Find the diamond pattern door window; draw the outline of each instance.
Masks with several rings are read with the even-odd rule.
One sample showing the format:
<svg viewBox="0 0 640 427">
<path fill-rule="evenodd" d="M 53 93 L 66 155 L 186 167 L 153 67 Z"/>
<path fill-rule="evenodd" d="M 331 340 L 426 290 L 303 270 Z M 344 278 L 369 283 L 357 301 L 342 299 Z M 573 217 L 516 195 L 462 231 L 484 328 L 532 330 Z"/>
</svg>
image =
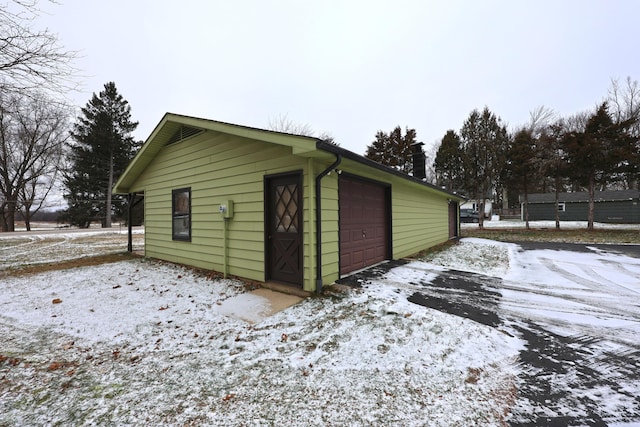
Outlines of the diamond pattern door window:
<svg viewBox="0 0 640 427">
<path fill-rule="evenodd" d="M 298 192 L 298 186 L 294 184 L 287 185 L 276 186 L 275 203 L 275 229 L 277 232 L 296 233 L 298 232 L 299 225 Z"/>
</svg>

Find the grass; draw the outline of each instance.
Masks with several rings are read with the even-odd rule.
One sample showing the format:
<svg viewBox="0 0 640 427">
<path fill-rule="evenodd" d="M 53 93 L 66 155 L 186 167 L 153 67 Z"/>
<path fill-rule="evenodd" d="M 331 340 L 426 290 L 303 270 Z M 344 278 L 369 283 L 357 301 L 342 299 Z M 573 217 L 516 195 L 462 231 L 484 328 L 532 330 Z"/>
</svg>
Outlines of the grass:
<svg viewBox="0 0 640 427">
<path fill-rule="evenodd" d="M 0 278 L 15 276 L 21 276 L 46 272 L 56 270 L 60 270 L 81 267 L 98 265 L 117 262 L 135 258 L 137 256 L 127 252 L 120 253 L 92 256 L 51 263 L 35 264 L 9 268 L 5 270 L 0 270 Z"/>
<path fill-rule="evenodd" d="M 471 237 L 488 239 L 506 242 L 520 242 L 524 241 L 543 242 L 555 242 L 574 243 L 597 244 L 607 243 L 620 244 L 640 244 L 640 232 L 632 230 L 598 229 L 591 231 L 584 229 L 532 229 L 528 230 L 522 229 L 487 229 L 481 230 L 475 229 L 461 229 L 461 237 Z"/>
<path fill-rule="evenodd" d="M 423 250 L 411 256 L 410 258 L 415 259 L 420 259 L 418 260 L 426 259 L 433 255 L 442 252 L 458 243 L 456 240 L 450 240 Z M 463 237 L 472 237 L 470 236 L 460 236 Z"/>
</svg>

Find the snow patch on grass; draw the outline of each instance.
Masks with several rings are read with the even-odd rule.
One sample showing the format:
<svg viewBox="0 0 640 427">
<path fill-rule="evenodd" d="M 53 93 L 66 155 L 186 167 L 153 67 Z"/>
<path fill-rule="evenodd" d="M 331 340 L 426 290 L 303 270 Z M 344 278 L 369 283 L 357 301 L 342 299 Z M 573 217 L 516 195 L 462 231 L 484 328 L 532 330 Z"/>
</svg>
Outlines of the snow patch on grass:
<svg viewBox="0 0 640 427">
<path fill-rule="evenodd" d="M 254 325 L 225 316 L 212 309 L 220 302 L 244 292 L 239 282 L 210 280 L 179 267 L 140 259 L 95 267 L 45 273 L 35 276 L 10 278 L 4 282 L 0 302 L 0 333 L 5 339 L 0 355 L 0 424 L 19 425 L 80 424 L 141 425 L 159 424 L 258 425 L 500 425 L 514 398 L 519 340 L 477 323 L 408 303 L 406 293 L 377 283 L 333 297 L 310 298 Z"/>
<path fill-rule="evenodd" d="M 438 252 L 425 257 L 423 261 L 446 268 L 455 269 L 482 274 L 494 277 L 503 277 L 509 270 L 510 251 L 514 251 L 516 247 L 512 244 L 498 242 L 484 239 L 472 238 L 464 238 L 456 245 L 452 246 L 445 251 Z"/>
</svg>

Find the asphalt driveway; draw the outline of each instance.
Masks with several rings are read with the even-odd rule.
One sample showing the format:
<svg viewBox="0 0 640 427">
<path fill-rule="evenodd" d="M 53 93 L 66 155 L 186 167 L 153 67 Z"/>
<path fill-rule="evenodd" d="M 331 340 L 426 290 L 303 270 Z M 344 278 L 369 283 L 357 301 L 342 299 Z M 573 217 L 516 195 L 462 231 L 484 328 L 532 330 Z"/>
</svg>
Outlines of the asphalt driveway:
<svg viewBox="0 0 640 427">
<path fill-rule="evenodd" d="M 442 270 L 425 271 L 425 281 L 400 285 L 415 290 L 408 301 L 479 322 L 525 340 L 526 344 L 520 355 L 521 369 L 518 379 L 519 395 L 509 420 L 512 426 L 635 425 L 640 422 L 640 335 L 640 263 L 629 262 L 630 258 L 640 258 L 640 246 L 608 245 L 587 245 L 556 243 L 519 243 L 514 254 L 518 261 L 519 276 L 501 278 L 460 271 Z M 344 279 L 343 283 L 359 286 L 374 278 L 383 278 L 387 271 L 404 263 L 400 261 L 387 263 Z"/>
</svg>

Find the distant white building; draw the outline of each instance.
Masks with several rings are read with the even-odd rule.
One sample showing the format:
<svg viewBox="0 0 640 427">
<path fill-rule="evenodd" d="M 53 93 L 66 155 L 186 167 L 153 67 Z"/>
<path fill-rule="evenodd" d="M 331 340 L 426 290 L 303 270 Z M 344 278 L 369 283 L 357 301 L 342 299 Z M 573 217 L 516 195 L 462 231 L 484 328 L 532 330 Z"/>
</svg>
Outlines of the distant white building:
<svg viewBox="0 0 640 427">
<path fill-rule="evenodd" d="M 469 199 L 464 203 L 460 205 L 460 209 L 472 209 L 475 211 L 479 211 L 479 207 L 480 203 L 474 199 Z M 486 198 L 484 206 L 484 214 L 485 218 L 491 218 L 492 210 L 492 201 Z"/>
</svg>

